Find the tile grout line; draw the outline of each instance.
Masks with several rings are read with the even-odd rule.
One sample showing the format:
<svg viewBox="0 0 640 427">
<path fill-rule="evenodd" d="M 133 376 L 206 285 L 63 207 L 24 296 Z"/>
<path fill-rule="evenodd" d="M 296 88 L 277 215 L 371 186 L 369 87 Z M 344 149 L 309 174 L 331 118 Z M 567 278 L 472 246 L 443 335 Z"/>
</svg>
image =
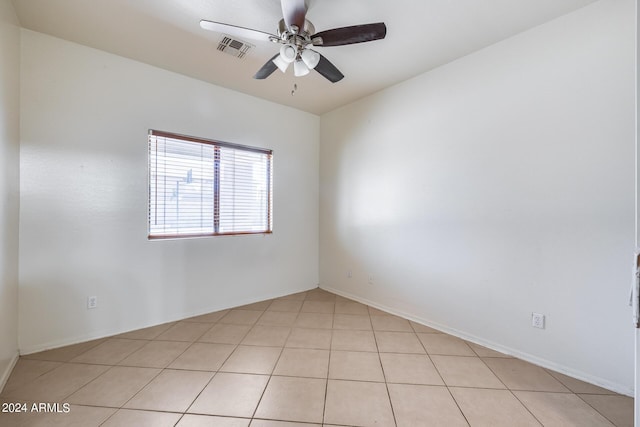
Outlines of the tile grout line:
<svg viewBox="0 0 640 427">
<path fill-rule="evenodd" d="M 205 331 L 197 338 L 193 341 L 179 354 L 175 357 L 162 368 L 160 368 L 160 372 L 121 406 L 118 410 L 127 409 L 123 407 L 133 399 L 143 390 L 154 380 L 164 372 L 168 370 L 173 370 L 168 367 L 173 363 L 194 345 L 194 344 L 199 342 L 198 340 L 213 328 L 213 327 L 218 324 L 219 318 L 218 321 L 214 322 L 210 328 Z M 193 404 L 217 374 L 218 370 L 214 371 L 196 371 L 199 372 L 212 372 L 213 374 L 209 380 L 182 413 L 182 415 L 178 421 L 186 414 Z M 221 364 L 220 367 L 222 366 L 235 350 L 238 346 L 237 344 L 227 357 Z M 161 341 L 156 339 L 165 332 L 161 332 L 151 341 Z M 195 370 L 184 370 L 193 372 Z M 115 413 L 108 417 L 111 418 Z M 156 411 L 150 411 L 153 412 L 158 412 Z"/>
<path fill-rule="evenodd" d="M 277 359 L 272 368 L 267 381 L 254 410 L 250 418 L 251 419 L 250 424 L 251 424 L 257 413 L 259 407 L 273 377 L 273 374 L 279 362 L 283 352 L 286 344 L 294 328 L 290 327 L 287 336 L 284 341 L 281 348 L 280 347 L 280 352 Z M 273 304 L 274 299 L 270 305 L 264 310 L 263 315 L 260 316 L 256 322 L 256 326 L 260 318 L 266 313 L 268 308 Z"/>
<path fill-rule="evenodd" d="M 376 347 L 378 357 L 378 361 L 382 372 L 386 391 L 390 406 L 395 426 L 398 425 L 397 421 L 394 406 L 390 394 L 389 387 L 383 365 L 381 359 L 379 347 L 377 338 L 369 310 L 367 310 L 369 316 L 369 320 L 372 329 L 372 333 Z"/>
<path fill-rule="evenodd" d="M 593 409 L 604 418 L 608 421 L 615 426 L 616 425 L 613 420 L 609 419 L 606 415 L 601 412 L 591 404 L 587 401 L 584 399 L 583 399 L 581 395 L 577 393 L 574 393 L 578 398 L 586 404 Z"/>
<path fill-rule="evenodd" d="M 243 336 L 235 346 L 234 348 L 220 365 L 218 369 L 214 372 L 212 376 L 205 386 L 200 391 L 195 397 L 186 409 L 183 415 L 188 413 L 191 408 L 195 402 L 200 396 L 205 389 L 210 385 L 213 380 L 220 372 L 220 370 L 233 354 L 237 349 L 240 345 L 240 343 L 244 340 L 251 330 L 256 325 L 257 321 L 263 315 L 260 315 Z M 233 309 L 229 309 L 227 313 L 218 320 L 216 324 L 229 313 Z M 203 337 L 206 332 L 199 337 L 199 339 Z M 212 326 L 208 331 L 214 328 Z"/>
<path fill-rule="evenodd" d="M 325 381 L 325 389 L 323 405 L 322 420 L 322 424 L 325 424 L 326 413 L 328 393 L 328 385 L 330 373 L 331 363 L 331 357 L 333 345 L 333 330 L 335 314 L 336 302 L 334 299 L 333 306 L 333 311 L 331 315 L 331 337 L 329 343 L 329 356 L 327 362 L 327 377 Z"/>
<path fill-rule="evenodd" d="M 204 390 L 208 387 L 216 376 L 221 372 L 220 370 L 238 348 L 240 344 L 253 328 L 257 323 L 258 319 L 263 315 L 266 310 L 265 309 L 262 313 L 251 326 L 247 332 L 246 332 L 226 358 L 221 363 L 217 370 L 213 372 L 213 374 L 209 381 L 205 385 L 195 397 L 186 409 L 182 416 L 186 415 L 195 402 L 201 395 Z M 226 324 L 224 323 L 218 323 L 233 309 L 229 309 L 226 314 L 219 319 L 215 324 L 201 335 L 194 343 L 200 339 L 216 325 L 219 324 Z M 230 323 L 228 325 L 234 325 L 236 324 Z M 190 345 L 187 349 L 191 347 Z M 181 355 L 185 353 L 183 352 Z M 176 358 L 174 361 L 178 359 Z"/>
<path fill-rule="evenodd" d="M 472 426 L 466 415 L 453 395 L 451 391 L 449 386 L 445 380 L 437 366 L 434 362 L 431 356 L 424 343 L 420 338 L 417 331 L 415 331 L 415 328 L 411 325 L 414 330 L 416 337 L 422 346 L 429 360 L 433 366 L 436 372 L 442 381 L 449 395 L 458 409 L 468 426 Z M 475 353 L 473 349 L 470 350 Z"/>
<path fill-rule="evenodd" d="M 152 378 L 143 386 L 120 406 L 121 407 L 116 408 L 115 412 L 112 414 L 99 425 L 104 425 L 107 421 L 117 414 L 120 410 L 124 409 L 124 406 L 132 399 L 137 395 L 145 388 L 156 378 L 163 372 L 164 372 L 164 368 L 161 368 L 157 374 Z M 107 370 L 105 373 L 108 372 Z"/>
<path fill-rule="evenodd" d="M 154 377 L 154 379 L 164 372 L 170 369 L 168 367 L 184 354 L 196 343 L 197 343 L 200 338 L 214 327 L 217 322 L 215 322 L 212 326 L 201 334 L 185 348 L 185 350 L 175 357 L 172 361 L 168 363 L 162 368 L 160 373 Z M 195 401 L 218 373 L 217 369 L 209 380 L 205 385 L 186 408 L 182 414 L 183 417 L 191 407 Z M 123 405 L 123 407 L 136 396 L 145 388 L 149 385 L 151 381 L 143 387 Z M 237 347 L 237 344 L 225 360 L 226 361 Z M 221 367 L 224 362 L 222 362 Z M 226 316 L 226 314 L 223 316 L 222 317 Z M 159 335 L 158 336 L 162 335 L 162 333 Z M 188 370 L 191 371 L 193 370 Z"/>
<path fill-rule="evenodd" d="M 498 379 L 505 387 L 509 392 L 526 410 L 541 426 L 545 426 L 544 425 L 541 420 L 538 419 L 535 415 L 518 397 L 511 388 L 507 386 L 504 382 L 490 366 L 486 362 L 482 357 L 478 357 L 482 362 Z M 476 354 L 478 353 L 472 349 Z"/>
<path fill-rule="evenodd" d="M 31 359 L 24 359 L 27 360 L 33 360 L 39 362 L 61 363 L 60 364 L 60 365 L 52 368 L 46 371 L 35 377 L 26 384 L 23 384 L 18 387 L 14 389 L 19 389 L 31 382 L 35 381 L 44 375 L 48 374 L 48 373 L 53 371 L 63 365 L 65 362 L 41 360 Z M 8 383 L 8 379 L 7 377 L 7 382 L 4 387 L 0 393 L 0 398 L 10 397 L 9 396 L 8 392 L 6 392 L 6 386 Z M 19 358 L 17 363 L 16 361 L 16 366 L 19 361 L 20 359 Z M 12 374 L 14 369 L 15 371 L 15 365 L 12 371 Z"/>
</svg>

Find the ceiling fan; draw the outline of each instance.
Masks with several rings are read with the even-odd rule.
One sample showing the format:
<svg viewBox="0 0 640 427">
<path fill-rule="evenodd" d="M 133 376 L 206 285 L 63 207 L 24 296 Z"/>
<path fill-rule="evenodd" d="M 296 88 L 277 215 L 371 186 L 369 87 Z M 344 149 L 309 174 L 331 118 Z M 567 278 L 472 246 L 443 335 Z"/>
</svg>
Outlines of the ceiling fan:
<svg viewBox="0 0 640 427">
<path fill-rule="evenodd" d="M 254 79 L 265 79 L 278 68 L 284 73 L 293 62 L 294 73 L 296 77 L 307 75 L 312 68 L 333 83 L 340 81 L 344 76 L 330 61 L 310 47 L 325 47 L 346 45 L 384 39 L 386 35 L 386 27 L 384 22 L 337 28 L 323 31 L 316 33 L 313 24 L 306 19 L 306 14 L 308 9 L 307 0 L 281 0 L 283 18 L 279 23 L 277 35 L 233 25 L 205 20 L 200 20 L 200 26 L 207 30 L 225 33 L 240 38 L 264 41 L 270 41 L 281 45 L 279 53 L 274 56 L 254 75 Z"/>
</svg>

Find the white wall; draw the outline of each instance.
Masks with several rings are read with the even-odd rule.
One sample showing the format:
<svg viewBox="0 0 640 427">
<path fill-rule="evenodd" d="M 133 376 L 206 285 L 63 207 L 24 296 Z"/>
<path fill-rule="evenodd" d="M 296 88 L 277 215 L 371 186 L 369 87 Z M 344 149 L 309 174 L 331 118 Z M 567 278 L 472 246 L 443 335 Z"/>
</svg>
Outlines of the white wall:
<svg viewBox="0 0 640 427">
<path fill-rule="evenodd" d="M 0 389 L 1 391 L 16 360 L 18 352 L 18 267 L 19 175 L 19 101 L 20 67 L 20 31 L 17 16 L 10 0 L 0 0 Z"/>
<path fill-rule="evenodd" d="M 25 353 L 128 330 L 316 287 L 318 283 L 318 205 L 319 117 L 251 97 L 116 56 L 23 29 L 22 36 L 20 270 L 20 349 Z M 274 234 L 167 241 L 147 241 L 147 132 L 150 128 L 274 149 Z M 86 297 L 97 295 L 99 308 L 86 310 Z"/>
<path fill-rule="evenodd" d="M 633 332 L 628 305 L 630 261 L 634 246 L 634 0 L 603 0 L 321 117 L 320 262 L 321 286 L 411 317 L 466 338 L 625 393 L 633 391 Z M 531 328 L 531 312 L 546 314 L 546 330 Z"/>
</svg>

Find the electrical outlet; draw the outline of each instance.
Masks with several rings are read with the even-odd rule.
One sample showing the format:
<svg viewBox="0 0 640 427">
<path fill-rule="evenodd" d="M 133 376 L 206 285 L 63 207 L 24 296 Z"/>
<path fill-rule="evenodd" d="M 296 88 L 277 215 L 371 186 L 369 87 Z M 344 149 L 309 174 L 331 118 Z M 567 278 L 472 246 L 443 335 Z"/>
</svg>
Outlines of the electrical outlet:
<svg viewBox="0 0 640 427">
<path fill-rule="evenodd" d="M 88 297 L 87 298 L 87 309 L 92 309 L 97 308 L 98 304 L 97 296 L 90 296 Z"/>
<path fill-rule="evenodd" d="M 545 316 L 542 314 L 536 313 L 532 313 L 532 326 L 535 328 L 545 329 Z"/>
<path fill-rule="evenodd" d="M 371 275 L 369 275 L 368 278 L 368 283 L 372 285 L 373 283 L 374 285 L 374 277 Z"/>
<path fill-rule="evenodd" d="M 352 271 L 350 268 L 347 272 L 347 278 L 352 278 Z"/>
</svg>

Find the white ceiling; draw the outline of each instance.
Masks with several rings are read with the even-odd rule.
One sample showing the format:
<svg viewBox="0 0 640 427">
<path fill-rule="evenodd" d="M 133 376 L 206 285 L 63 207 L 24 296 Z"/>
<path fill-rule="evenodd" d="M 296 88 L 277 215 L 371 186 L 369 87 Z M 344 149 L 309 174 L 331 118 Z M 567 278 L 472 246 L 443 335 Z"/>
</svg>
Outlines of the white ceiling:
<svg viewBox="0 0 640 427">
<path fill-rule="evenodd" d="M 201 29 L 199 23 L 201 18 L 274 33 L 281 17 L 280 0 L 14 0 L 16 11 L 23 27 L 99 49 L 262 98 L 317 114 L 321 114 L 451 61 L 595 1 L 587 0 L 310 0 L 307 18 L 315 25 L 316 31 L 345 26 L 384 21 L 387 26 L 387 39 L 348 46 L 318 48 L 346 77 L 334 85 L 314 72 L 305 77 L 295 78 L 291 69 L 285 75 L 278 71 L 265 80 L 255 80 L 251 77 L 270 58 L 277 53 L 277 44 L 257 42 L 246 58 L 241 60 L 216 50 L 221 35 Z M 290 95 L 295 82 L 298 88 L 294 96 Z"/>
</svg>

